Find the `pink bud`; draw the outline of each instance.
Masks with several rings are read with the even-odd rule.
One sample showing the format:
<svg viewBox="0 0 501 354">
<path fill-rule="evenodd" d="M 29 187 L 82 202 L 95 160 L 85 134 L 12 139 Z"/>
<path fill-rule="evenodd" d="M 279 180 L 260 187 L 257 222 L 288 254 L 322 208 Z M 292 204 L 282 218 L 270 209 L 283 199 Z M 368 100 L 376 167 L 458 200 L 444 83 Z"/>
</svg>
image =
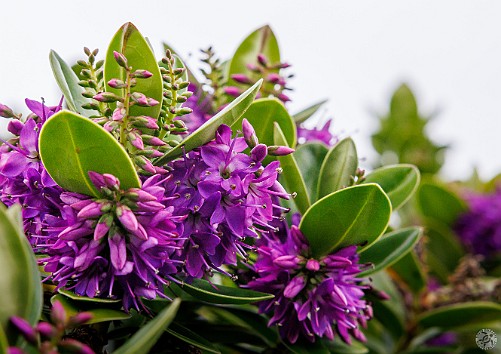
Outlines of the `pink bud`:
<svg viewBox="0 0 501 354">
<path fill-rule="evenodd" d="M 124 107 L 120 107 L 116 106 L 118 107 L 113 111 L 112 119 L 115 121 L 122 121 L 126 114 L 126 110 Z"/>
<path fill-rule="evenodd" d="M 113 175 L 112 174 L 104 173 L 103 176 L 104 181 L 107 187 L 111 189 L 119 190 L 120 184 L 119 179 Z"/>
<path fill-rule="evenodd" d="M 64 325 L 66 322 L 67 317 L 66 316 L 66 312 L 63 306 L 60 301 L 56 300 L 52 305 L 51 314 L 51 319 L 54 324 L 59 325 Z"/>
<path fill-rule="evenodd" d="M 136 217 L 129 207 L 128 207 L 124 205 L 118 205 L 116 209 L 116 214 L 118 218 L 122 224 L 126 229 L 130 231 L 134 231 L 137 230 L 138 226 L 138 222 Z"/>
<path fill-rule="evenodd" d="M 152 76 L 153 74 L 150 72 L 146 70 L 136 70 L 133 74 L 134 77 L 139 78 L 148 78 Z"/>
<path fill-rule="evenodd" d="M 290 154 L 294 152 L 295 150 L 291 148 L 284 146 L 270 146 L 269 145 L 268 150 L 269 155 L 278 156 L 282 156 Z"/>
<path fill-rule="evenodd" d="M 119 65 L 127 69 L 128 67 L 127 60 L 125 56 L 123 54 L 116 51 L 113 52 L 115 59 Z"/>
<path fill-rule="evenodd" d="M 318 271 L 320 268 L 320 264 L 317 260 L 313 259 L 309 259 L 306 264 L 306 268 L 311 271 Z"/>
<path fill-rule="evenodd" d="M 1 116 L 5 118 L 11 118 L 15 116 L 15 115 L 11 108 L 3 104 L 0 104 L 0 116 Z"/>
<path fill-rule="evenodd" d="M 268 63 L 268 61 L 265 55 L 261 53 L 257 56 L 258 61 L 262 66 L 266 67 Z"/>
<path fill-rule="evenodd" d="M 251 79 L 247 76 L 244 74 L 234 74 L 230 77 L 235 81 L 239 83 L 246 84 L 251 84 L 253 83 Z"/>
<path fill-rule="evenodd" d="M 9 318 L 11 322 L 27 341 L 32 344 L 36 344 L 37 340 L 36 332 L 28 322 L 22 318 L 17 316 L 13 316 Z"/>
<path fill-rule="evenodd" d="M 52 338 L 58 334 L 56 328 L 49 323 L 47 322 L 39 322 L 36 327 L 37 331 L 42 335 L 47 338 Z"/>
<path fill-rule="evenodd" d="M 284 296 L 288 298 L 293 298 L 301 292 L 304 288 L 306 284 L 306 280 L 303 276 L 297 275 L 299 276 L 294 277 L 284 289 Z"/>
<path fill-rule="evenodd" d="M 277 98 L 283 102 L 287 102 L 292 100 L 286 95 L 282 93 L 279 93 L 277 96 Z"/>
<path fill-rule="evenodd" d="M 117 89 L 124 88 L 127 86 L 125 82 L 121 80 L 115 78 L 108 81 L 108 85 L 109 87 Z"/>
<path fill-rule="evenodd" d="M 224 88 L 224 92 L 228 95 L 230 96 L 237 97 L 241 94 L 241 90 L 239 88 L 232 86 L 228 86 Z"/>
<path fill-rule="evenodd" d="M 252 125 L 250 124 L 246 118 L 244 118 L 242 122 L 242 127 L 244 138 L 248 145 L 251 148 L 257 145 L 259 142 L 254 129 Z"/>
<path fill-rule="evenodd" d="M 250 155 L 253 161 L 259 162 L 263 161 L 266 156 L 267 156 L 268 152 L 267 146 L 263 144 L 257 144 L 251 151 L 251 155 Z"/>
<path fill-rule="evenodd" d="M 275 73 L 272 73 L 268 75 L 267 80 L 268 81 L 275 84 L 279 82 L 281 80 L 281 76 L 280 75 Z"/>
</svg>

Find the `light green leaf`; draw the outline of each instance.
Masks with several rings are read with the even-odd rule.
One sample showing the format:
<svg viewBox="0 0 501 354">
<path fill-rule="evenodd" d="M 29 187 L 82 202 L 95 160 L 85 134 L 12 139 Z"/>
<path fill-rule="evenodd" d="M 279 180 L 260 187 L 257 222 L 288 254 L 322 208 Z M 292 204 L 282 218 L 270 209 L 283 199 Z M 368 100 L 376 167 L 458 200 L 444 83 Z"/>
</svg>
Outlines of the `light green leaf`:
<svg viewBox="0 0 501 354">
<path fill-rule="evenodd" d="M 148 43 L 135 26 L 131 23 L 127 22 L 120 28 L 111 41 L 107 50 L 104 68 L 104 76 L 106 84 L 115 77 L 126 82 L 125 69 L 118 65 L 114 57 L 114 51 L 124 54 L 133 71 L 140 69 L 146 70 L 152 73 L 151 77 L 147 79 L 138 79 L 136 84 L 131 90 L 131 92 L 139 92 L 156 100 L 161 103 L 163 98 L 163 83 L 161 73 L 153 52 Z M 130 115 L 135 116 L 146 115 L 154 118 L 158 118 L 161 108 L 161 104 L 151 107 L 142 107 L 135 105 L 130 108 Z M 107 85 L 105 90 L 123 96 L 124 89 L 116 89 L 112 88 Z"/>
<path fill-rule="evenodd" d="M 179 299 L 174 299 L 171 305 L 162 310 L 156 317 L 151 320 L 138 331 L 123 345 L 112 353 L 117 354 L 125 354 L 148 353 L 158 340 L 162 334 L 169 326 L 174 319 L 180 306 L 181 300 Z"/>
<path fill-rule="evenodd" d="M 365 183 L 376 183 L 380 185 L 390 199 L 393 210 L 397 210 L 401 206 L 409 200 L 416 190 L 420 181 L 420 175 L 419 171 L 415 166 L 407 164 L 398 164 L 400 165 L 386 166 L 375 170 L 366 176 Z"/>
<path fill-rule="evenodd" d="M 66 311 L 66 316 L 69 317 L 73 316 L 83 311 L 92 313 L 92 318 L 85 324 L 91 324 L 111 321 L 118 320 L 122 320 L 129 319 L 131 316 L 125 312 L 114 309 L 108 307 L 104 307 L 101 303 L 101 307 L 97 304 L 93 304 L 90 306 L 85 306 L 85 303 L 81 302 L 74 301 L 65 296 L 61 294 L 55 294 L 51 299 L 51 304 L 58 300 Z"/>
<path fill-rule="evenodd" d="M 95 196 L 99 196 L 97 189 L 92 184 L 88 175 L 89 171 L 112 174 L 120 179 L 121 189 L 138 188 L 141 184 L 132 162 L 125 150 L 112 135 L 99 125 L 88 119 L 69 111 L 64 110 L 55 114 L 44 124 L 40 134 L 39 146 L 42 162 L 50 175 L 58 185 L 69 191 Z"/>
<path fill-rule="evenodd" d="M 213 353 L 219 354 L 221 352 L 216 348 L 214 347 L 212 343 L 207 340 L 196 333 L 185 327 L 179 324 L 175 323 L 171 323 L 171 325 L 165 330 L 170 334 L 183 341 L 203 350 L 208 352 Z"/>
<path fill-rule="evenodd" d="M 0 276 L 0 289 L 3 289 L 2 294 L 2 304 L 0 307 L 0 326 L 4 331 L 10 343 L 14 343 L 18 333 L 13 332 L 8 324 L 10 316 L 18 316 L 23 318 L 33 325 L 36 324 L 40 316 L 42 308 L 42 289 L 40 275 L 35 256 L 24 234 L 23 234 L 17 221 L 20 217 L 20 207 L 14 207 L 15 209 L 7 214 L 6 208 L 0 204 L 0 269 L 2 269 Z"/>
<path fill-rule="evenodd" d="M 324 197 L 312 205 L 305 214 L 302 219 L 299 227 L 310 243 L 312 255 L 316 258 L 326 255 L 337 249 L 351 245 L 359 245 L 366 247 L 377 241 L 387 227 L 391 213 L 391 203 L 382 189 L 376 184 L 366 184 L 343 189 Z"/>
<path fill-rule="evenodd" d="M 262 79 L 246 91 L 229 104 L 222 110 L 206 122 L 194 132 L 185 139 L 177 146 L 155 161 L 156 166 L 162 165 L 182 155 L 184 146 L 184 151 L 188 152 L 214 139 L 216 131 L 221 124 L 225 124 L 230 126 L 244 114 L 253 101 L 257 93 L 262 82 Z"/>
<path fill-rule="evenodd" d="M 426 328 L 433 327 L 438 327 L 450 329 L 452 328 L 475 324 L 487 324 L 501 319 L 501 305 L 493 302 L 475 301 L 474 302 L 462 303 L 444 306 L 433 310 L 428 311 L 418 316 L 417 321 L 420 325 Z"/>
<path fill-rule="evenodd" d="M 259 142 L 269 146 L 275 144 L 274 139 L 274 124 L 275 122 L 279 124 L 285 137 L 289 147 L 294 147 L 297 139 L 296 134 L 296 127 L 285 107 L 281 102 L 274 98 L 264 98 L 254 101 L 244 115 L 232 125 L 235 129 L 242 130 L 242 121 L 244 117 L 250 122 L 254 129 L 258 138 Z"/>
<path fill-rule="evenodd" d="M 422 214 L 428 218 L 438 220 L 438 221 L 450 226 L 455 222 L 460 214 L 466 211 L 466 204 L 455 194 L 444 186 L 430 182 L 426 182 L 421 185 L 417 193 L 418 205 Z"/>
<path fill-rule="evenodd" d="M 299 124 L 305 121 L 318 111 L 328 100 L 323 100 L 297 113 L 292 116 L 293 119 L 296 124 Z"/>
<path fill-rule="evenodd" d="M 78 85 L 79 79 L 72 69 L 55 51 L 51 50 L 49 55 L 49 59 L 51 67 L 57 83 L 63 94 L 67 105 L 70 110 L 89 118 L 95 111 L 83 109 L 81 105 L 91 102 L 91 100 L 82 96 L 84 89 Z"/>
<path fill-rule="evenodd" d="M 100 298 L 94 297 L 96 298 L 91 298 L 86 296 L 82 296 L 68 290 L 62 288 L 57 291 L 62 295 L 72 300 L 85 302 L 92 303 L 110 304 L 122 302 L 121 301 L 120 299 L 110 299 Z"/>
<path fill-rule="evenodd" d="M 285 156 L 279 156 L 280 165 L 283 170 L 280 180 L 288 192 L 296 192 L 297 194 L 293 200 L 299 211 L 303 216 L 310 206 L 309 196 L 302 176 L 299 170 L 298 165 L 292 153 Z M 289 146 L 279 124 L 275 122 L 274 125 L 274 145 Z"/>
<path fill-rule="evenodd" d="M 179 287 L 189 294 L 202 301 L 219 304 L 245 304 L 272 299 L 273 295 L 246 289 L 212 284 L 205 280 L 195 278 L 191 284 L 184 283 Z"/>
<path fill-rule="evenodd" d="M 258 29 L 245 38 L 236 51 L 231 60 L 229 66 L 229 80 L 228 85 L 235 86 L 241 85 L 230 78 L 232 74 L 244 74 L 252 76 L 252 72 L 247 67 L 248 64 L 253 63 L 257 63 L 257 58 L 258 54 L 264 54 L 271 64 L 275 64 L 280 62 L 280 54 L 277 40 L 273 32 L 270 27 L 266 25 Z"/>
<path fill-rule="evenodd" d="M 392 265 L 392 269 L 409 288 L 413 293 L 418 293 L 427 285 L 426 276 L 422 268 L 423 268 L 414 252 L 414 251 L 408 253 L 403 257 Z"/>
<path fill-rule="evenodd" d="M 318 175 L 325 157 L 327 155 L 328 149 L 325 145 L 321 143 L 310 142 L 303 145 L 299 145 L 293 154 L 297 162 L 310 196 L 310 200 L 313 202 L 317 200 L 318 179 Z"/>
<path fill-rule="evenodd" d="M 355 144 L 351 138 L 346 138 L 341 141 L 330 150 L 323 161 L 320 171 L 318 182 L 318 193 L 317 191 L 318 198 L 321 198 L 342 188 L 349 186 L 353 177 L 355 176 L 358 165 L 358 159 Z"/>
<path fill-rule="evenodd" d="M 7 353 L 8 351 L 9 344 L 4 330 L 1 325 L 0 328 L 0 353 Z"/>
<path fill-rule="evenodd" d="M 384 235 L 375 243 L 371 247 L 364 250 L 360 253 L 360 263 L 370 263 L 375 264 L 373 268 L 362 272 L 359 276 L 365 276 L 379 271 L 395 263 L 405 255 L 410 252 L 422 236 L 422 229 L 417 227 L 408 227 L 410 228 L 400 229 Z"/>
</svg>

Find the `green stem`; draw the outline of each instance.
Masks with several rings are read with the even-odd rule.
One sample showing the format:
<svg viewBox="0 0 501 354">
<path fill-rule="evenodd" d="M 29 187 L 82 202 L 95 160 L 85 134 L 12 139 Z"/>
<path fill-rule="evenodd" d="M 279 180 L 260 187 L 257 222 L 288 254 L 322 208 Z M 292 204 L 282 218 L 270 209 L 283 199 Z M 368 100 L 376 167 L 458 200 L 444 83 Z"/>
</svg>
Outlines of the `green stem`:
<svg viewBox="0 0 501 354">
<path fill-rule="evenodd" d="M 125 92 L 124 101 L 124 107 L 126 111 L 126 113 L 124 117 L 120 126 L 120 142 L 125 148 L 126 139 L 126 135 L 129 117 L 130 102 L 131 80 L 130 70 L 126 68 L 126 87 L 124 88 Z"/>
</svg>

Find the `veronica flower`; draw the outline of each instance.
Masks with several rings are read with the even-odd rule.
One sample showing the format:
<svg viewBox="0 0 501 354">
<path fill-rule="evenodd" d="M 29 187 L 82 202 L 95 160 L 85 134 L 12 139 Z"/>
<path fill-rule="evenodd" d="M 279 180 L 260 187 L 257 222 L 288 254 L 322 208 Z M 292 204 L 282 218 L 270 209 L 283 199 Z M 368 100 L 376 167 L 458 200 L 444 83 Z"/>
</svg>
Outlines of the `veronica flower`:
<svg viewBox="0 0 501 354">
<path fill-rule="evenodd" d="M 372 308 L 362 297 L 369 286 L 365 285 L 366 279 L 356 277 L 361 271 L 364 265 L 359 265 L 355 246 L 346 247 L 319 259 L 311 257 L 308 243 L 296 225 L 289 230 L 285 231 L 285 238 L 271 233 L 259 240 L 258 258 L 253 267 L 257 277 L 248 283 L 249 288 L 275 295 L 274 299 L 261 302 L 259 306 L 260 312 L 270 314 L 269 326 L 278 325 L 281 336 L 292 343 L 303 337 L 312 342 L 318 337 L 334 338 L 334 328 L 345 342 L 351 343 L 350 335 L 361 341 L 366 341 L 360 329 L 372 316 Z"/>
<path fill-rule="evenodd" d="M 456 222 L 455 229 L 460 239 L 467 248 L 474 254 L 480 254 L 488 257 L 493 256 L 501 251 L 501 189 L 497 189 L 494 193 L 485 195 L 469 193 L 465 198 L 469 206 L 469 210 L 460 216 Z"/>
<path fill-rule="evenodd" d="M 169 166 L 173 177 L 170 183 L 164 186 L 170 195 L 179 197 L 170 201 L 177 213 L 188 214 L 185 224 L 184 235 L 187 241 L 180 257 L 186 264 L 185 269 L 188 276 L 195 277 L 202 277 L 213 269 L 224 272 L 219 266 L 226 264 L 236 264 L 238 255 L 245 258 L 248 245 L 243 242 L 245 237 L 256 237 L 258 232 L 268 232 L 276 228 L 270 223 L 279 217 L 274 214 L 274 210 L 281 211 L 285 210 L 271 200 L 273 196 L 290 198 L 277 180 L 279 169 L 279 162 L 273 162 L 266 167 L 261 166 L 266 154 L 266 146 L 259 144 L 251 149 L 250 156 L 242 152 L 248 147 L 245 138 L 240 137 L 232 138 L 232 131 L 228 126 L 223 125 L 217 130 L 215 140 L 184 155 L 183 159 L 172 162 Z"/>
<path fill-rule="evenodd" d="M 324 125 L 321 129 L 314 128 L 310 129 L 300 125 L 297 127 L 298 139 L 303 143 L 314 141 L 318 141 L 322 142 L 328 146 L 331 146 L 336 143 L 336 138 L 330 131 L 330 126 L 332 122 L 332 119 L 329 119 Z"/>
<path fill-rule="evenodd" d="M 89 172 L 93 184 L 100 192 L 99 199 L 75 193 L 65 192 L 60 197 L 65 204 L 64 211 L 65 225 L 54 225 L 53 232 L 57 233 L 57 241 L 45 250 L 49 256 L 46 260 L 45 271 L 52 273 L 50 279 L 56 283 L 58 288 L 65 287 L 80 295 L 91 297 L 99 297 L 122 298 L 125 309 L 140 308 L 141 302 L 140 297 L 152 299 L 158 295 L 164 297 L 163 288 L 177 271 L 177 262 L 169 259 L 183 241 L 179 236 L 182 232 L 181 217 L 172 217 L 173 207 L 166 206 L 165 190 L 162 186 L 165 182 L 165 176 L 155 175 L 145 180 L 140 189 L 134 188 L 121 191 L 118 179 L 112 175 Z"/>
</svg>

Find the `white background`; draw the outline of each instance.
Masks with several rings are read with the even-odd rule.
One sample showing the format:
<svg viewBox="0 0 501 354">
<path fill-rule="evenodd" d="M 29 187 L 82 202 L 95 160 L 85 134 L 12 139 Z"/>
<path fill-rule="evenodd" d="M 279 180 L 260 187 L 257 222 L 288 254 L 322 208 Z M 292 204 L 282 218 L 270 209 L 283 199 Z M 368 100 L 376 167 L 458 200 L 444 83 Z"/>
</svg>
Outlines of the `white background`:
<svg viewBox="0 0 501 354">
<path fill-rule="evenodd" d="M 25 97 L 37 99 L 43 96 L 48 104 L 56 104 L 60 97 L 48 61 L 49 50 L 54 49 L 69 63 L 81 57 L 83 46 L 100 49 L 103 54 L 111 37 L 124 22 L 131 21 L 149 38 L 159 56 L 162 41 L 167 41 L 186 57 L 191 53 L 190 65 L 195 66 L 200 55 L 198 49 L 212 44 L 221 57 L 229 57 L 243 38 L 257 27 L 270 23 L 279 40 L 283 59 L 293 64 L 292 70 L 297 76 L 290 84 L 295 88 L 290 107 L 295 112 L 322 98 L 330 100 L 323 118 L 334 117 L 333 132 L 354 136 L 361 156 L 366 158 L 365 165 L 369 167 L 374 156 L 369 138 L 378 125 L 374 113 L 386 113 L 392 91 L 402 82 L 407 82 L 416 94 L 421 112 L 426 115 L 438 112 L 429 127 L 430 135 L 438 142 L 451 145 L 443 173 L 448 179 L 467 178 L 474 165 L 478 167 L 482 177 L 488 178 L 501 171 L 501 1 L 440 1 L 424 0 L 414 1 L 392 0 L 362 1 L 313 0 L 195 1 L 34 1 L 18 0 L 1 3 L 0 23 L 0 101 L 20 111 L 26 112 L 23 102 Z"/>
</svg>

